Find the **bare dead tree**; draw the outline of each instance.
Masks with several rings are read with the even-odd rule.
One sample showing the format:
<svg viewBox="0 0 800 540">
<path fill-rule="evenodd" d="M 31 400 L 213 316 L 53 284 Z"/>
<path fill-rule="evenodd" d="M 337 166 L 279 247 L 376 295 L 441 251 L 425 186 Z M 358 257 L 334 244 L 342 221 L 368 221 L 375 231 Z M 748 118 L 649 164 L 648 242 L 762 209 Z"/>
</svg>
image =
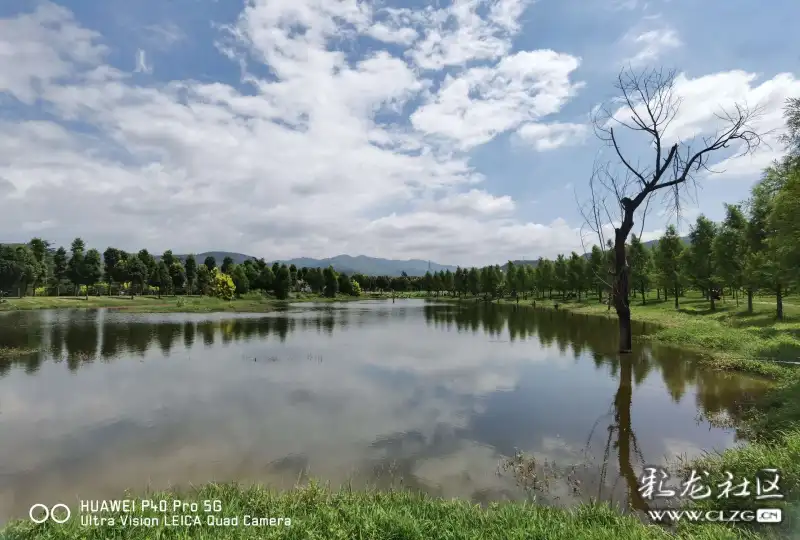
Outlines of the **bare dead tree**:
<svg viewBox="0 0 800 540">
<path fill-rule="evenodd" d="M 752 154 L 761 143 L 762 138 L 751 125 L 761 113 L 759 108 L 751 109 L 741 103 L 715 114 L 720 126 L 711 136 L 693 136 L 686 140 L 679 140 L 669 129 L 678 116 L 682 100 L 675 88 L 676 72 L 656 69 L 637 73 L 630 67 L 620 72 L 615 87 L 620 94 L 609 103 L 595 109 L 592 120 L 596 136 L 613 150 L 613 159 L 602 165 L 595 164 L 590 180 L 590 199 L 581 209 L 586 227 L 597 236 L 602 250 L 606 244 L 605 235 L 613 231 L 614 268 L 608 280 L 613 302 L 619 321 L 619 351 L 626 354 L 632 350 L 629 271 L 626 254 L 626 243 L 637 219 L 641 219 L 641 237 L 647 212 L 652 210 L 651 199 L 657 194 L 662 195 L 661 206 L 679 214 L 682 196 L 688 188 L 696 188 L 701 173 L 716 173 L 708 167 L 711 157 L 717 151 L 734 147 L 738 155 Z M 621 147 L 632 136 L 637 145 L 647 144 L 652 155 L 646 164 L 633 160 L 632 153 L 625 153 Z"/>
</svg>

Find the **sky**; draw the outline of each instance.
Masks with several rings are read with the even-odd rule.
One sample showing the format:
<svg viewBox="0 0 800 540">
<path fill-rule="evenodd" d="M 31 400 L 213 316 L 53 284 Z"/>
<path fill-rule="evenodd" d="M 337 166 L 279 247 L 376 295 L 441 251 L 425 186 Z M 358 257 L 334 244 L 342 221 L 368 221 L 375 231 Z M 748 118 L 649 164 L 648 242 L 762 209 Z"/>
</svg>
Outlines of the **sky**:
<svg viewBox="0 0 800 540">
<path fill-rule="evenodd" d="M 272 260 L 303 256 L 320 258 L 341 254 L 430 259 L 444 264 L 477 265 L 581 251 L 593 243 L 580 208 L 589 200 L 589 179 L 598 164 L 614 163 L 613 150 L 595 136 L 590 117 L 600 104 L 618 108 L 614 84 L 621 70 L 675 69 L 674 91 L 681 104 L 664 139 L 694 148 L 721 126 L 718 114 L 739 103 L 762 111 L 752 125 L 765 139 L 756 154 L 739 157 L 737 144 L 710 157 L 713 173 L 698 173 L 697 186 L 684 192 L 680 217 L 654 198 L 647 219 L 634 227 L 646 239 L 657 238 L 670 222 L 685 232 L 700 213 L 717 221 L 724 217 L 723 202 L 742 202 L 764 167 L 784 153 L 777 137 L 783 128 L 782 107 L 788 97 L 800 96 L 800 35 L 780 30 L 800 15 L 797 0 L 772 0 L 767 10 L 727 0 L 444 0 L 428 3 L 417 0 L 72 0 L 59 3 L 3 0 L 0 13 L 0 241 L 17 242 L 39 236 L 65 247 L 78 235 L 91 247 L 175 252 L 234 251 Z M 639 133 L 620 139 L 631 164 L 653 163 L 653 151 Z"/>
</svg>

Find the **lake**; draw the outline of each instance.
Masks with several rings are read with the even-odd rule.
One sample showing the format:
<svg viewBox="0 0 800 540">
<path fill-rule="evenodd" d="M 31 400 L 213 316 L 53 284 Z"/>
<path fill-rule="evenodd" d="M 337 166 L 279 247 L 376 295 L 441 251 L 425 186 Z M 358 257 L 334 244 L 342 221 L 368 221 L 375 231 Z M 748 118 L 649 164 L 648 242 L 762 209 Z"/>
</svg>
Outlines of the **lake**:
<svg viewBox="0 0 800 540">
<path fill-rule="evenodd" d="M 632 355 L 617 356 L 615 320 L 507 306 L 438 303 L 419 299 L 296 306 L 269 314 L 135 314 L 111 309 L 0 312 L 0 346 L 39 349 L 35 354 L 0 359 L 0 521 L 25 517 L 32 503 L 76 503 L 78 499 L 113 499 L 132 492 L 217 481 L 261 482 L 283 489 L 312 478 L 339 484 L 406 487 L 448 497 L 463 497 L 479 502 L 527 497 L 517 478 L 499 465 L 520 449 L 561 473 L 537 499 L 549 504 L 567 504 L 592 496 L 623 502 L 641 467 L 735 444 L 735 433 L 707 420 L 733 410 L 743 397 L 761 392 L 765 384 L 751 378 L 699 369 L 687 353 L 638 343 Z M 579 493 L 572 490 L 576 477 L 582 483 Z"/>
</svg>

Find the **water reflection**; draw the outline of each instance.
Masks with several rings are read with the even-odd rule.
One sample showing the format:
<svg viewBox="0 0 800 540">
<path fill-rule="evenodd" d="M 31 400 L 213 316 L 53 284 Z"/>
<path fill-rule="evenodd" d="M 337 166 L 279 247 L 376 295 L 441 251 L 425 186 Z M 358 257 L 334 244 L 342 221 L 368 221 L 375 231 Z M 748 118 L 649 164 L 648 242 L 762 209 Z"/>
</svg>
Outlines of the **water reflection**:
<svg viewBox="0 0 800 540">
<path fill-rule="evenodd" d="M 0 315 L 0 345 L 36 349 L 34 354 L 0 359 L 0 520 L 25 513 L 32 502 L 62 497 L 113 498 L 124 491 L 212 481 L 259 481 L 285 488 L 309 474 L 327 480 L 388 486 L 396 482 L 443 496 L 460 496 L 482 501 L 522 497 L 513 480 L 495 474 L 498 461 L 518 448 L 566 465 L 592 461 L 583 471 L 584 497 L 597 495 L 637 505 L 635 480 L 641 466 L 678 454 L 725 447 L 734 441 L 734 434 L 696 421 L 696 415 L 735 413 L 738 401 L 764 387 L 758 381 L 701 370 L 685 353 L 641 344 L 626 358 L 615 354 L 615 321 L 559 312 L 480 305 L 442 305 L 413 301 L 313 306 L 265 315 L 197 314 L 133 314 L 102 310 L 12 312 Z M 565 486 L 555 486 L 546 502 L 565 504 L 574 499 Z"/>
</svg>

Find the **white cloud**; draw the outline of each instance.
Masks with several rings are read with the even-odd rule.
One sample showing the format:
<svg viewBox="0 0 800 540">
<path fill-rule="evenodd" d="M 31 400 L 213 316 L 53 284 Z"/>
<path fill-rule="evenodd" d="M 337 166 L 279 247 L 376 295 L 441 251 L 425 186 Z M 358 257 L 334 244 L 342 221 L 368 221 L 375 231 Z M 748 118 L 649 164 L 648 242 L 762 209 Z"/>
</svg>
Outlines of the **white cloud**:
<svg viewBox="0 0 800 540">
<path fill-rule="evenodd" d="M 32 103 L 38 95 L 37 84 L 46 85 L 61 77 L 69 77 L 78 68 L 99 63 L 107 49 L 94 41 L 98 36 L 93 32 L 78 26 L 69 11 L 61 7 L 48 3 L 41 5 L 33 14 L 24 14 L 12 19 L 0 19 L 0 90 L 8 93 L 24 103 Z"/>
<path fill-rule="evenodd" d="M 548 124 L 536 123 L 531 123 L 524 125 L 517 130 L 517 134 L 524 143 L 532 145 L 537 151 L 546 151 L 569 145 L 578 145 L 584 142 L 590 128 L 586 124 L 566 123 L 552 123 Z"/>
<path fill-rule="evenodd" d="M 671 28 L 661 28 L 646 31 L 636 34 L 630 34 L 625 38 L 631 48 L 636 48 L 636 53 L 627 59 L 627 63 L 635 67 L 653 64 L 662 56 L 667 52 L 683 45 L 678 35 L 677 31 Z"/>
<path fill-rule="evenodd" d="M 462 66 L 471 61 L 479 60 L 483 61 L 497 59 L 507 54 L 511 48 L 511 39 L 519 29 L 518 19 L 532 0 L 453 0 L 452 5 L 447 8 L 437 10 L 429 7 L 408 17 L 412 20 L 422 23 L 425 27 L 424 36 L 409 53 L 415 64 L 425 69 L 437 70 L 447 66 Z M 479 14 L 480 9 L 488 11 L 488 15 L 484 17 Z"/>
<path fill-rule="evenodd" d="M 545 225 L 520 221 L 514 199 L 480 185 L 485 179 L 471 167 L 469 150 L 511 131 L 540 151 L 580 140 L 580 126 L 551 120 L 582 86 L 572 78 L 581 60 L 553 50 L 509 51 L 527 1 L 458 0 L 447 8 L 411 11 L 386 9 L 353 0 L 332 3 L 315 0 L 251 0 L 222 40 L 231 61 L 243 68 L 243 82 L 178 80 L 162 83 L 110 66 L 106 38 L 79 25 L 68 10 L 45 3 L 34 12 L 0 20 L 0 96 L 10 97 L 16 116 L 0 118 L 0 228 L 23 239 L 32 230 L 62 245 L 79 234 L 92 246 L 114 245 L 126 249 L 197 251 L 227 249 L 265 257 L 330 256 L 353 251 L 392 258 L 421 257 L 456 264 L 482 264 L 519 256 L 549 256 L 580 247 L 576 225 L 557 220 Z M 696 112 L 686 99 L 680 130 L 705 126 L 712 96 L 763 97 L 777 104 L 797 83 L 787 74 L 758 85 L 736 72 L 686 80 L 709 88 L 685 88 L 708 99 Z M 383 32 L 390 46 L 359 55 L 347 43 L 358 37 Z M 139 67 L 151 68 L 149 50 Z"/>
<path fill-rule="evenodd" d="M 327 256 L 355 250 L 386 257 L 422 256 L 457 263 L 491 262 L 523 249 L 536 254 L 555 249 L 549 238 L 576 238 L 568 228 L 519 223 L 511 218 L 515 201 L 474 187 L 484 179 L 471 168 L 463 150 L 559 110 L 580 86 L 568 80 L 579 59 L 552 51 L 523 51 L 496 61 L 518 29 L 518 19 L 527 3 L 514 0 L 457 2 L 444 10 L 376 10 L 369 4 L 352 0 L 334 3 L 311 0 L 253 1 L 249 2 L 234 25 L 226 29 L 225 52 L 244 67 L 244 78 L 254 89 L 246 91 L 222 82 L 173 81 L 167 84 L 139 81 L 107 64 L 103 37 L 81 27 L 67 10 L 46 3 L 35 12 L 0 21 L 0 66 L 0 91 L 28 103 L 39 97 L 53 116 L 48 120 L 0 122 L 0 176 L 10 184 L 9 195 L 0 202 L 0 226 L 21 235 L 32 227 L 60 244 L 80 234 L 92 245 L 201 251 L 218 246 L 273 258 L 304 255 Z M 418 66 L 451 65 L 481 58 L 491 63 L 455 71 L 446 81 L 419 72 L 409 60 L 381 49 L 353 60 L 332 44 L 375 32 L 377 21 L 387 27 L 383 37 L 410 41 L 414 30 L 425 44 L 406 50 Z M 412 241 L 388 242 L 396 230 L 410 227 L 430 231 Z M 471 253 L 475 237 L 490 239 L 485 254 Z M 404 125 L 400 109 L 415 104 L 413 125 Z M 152 63 L 140 50 L 135 71 L 149 72 Z M 274 78 L 255 76 L 255 65 L 268 66 Z M 403 205 L 411 210 L 386 216 L 386 209 Z M 24 57 L 23 69 L 12 68 L 10 57 Z M 82 124 L 89 129 L 74 130 L 65 121 Z M 538 232 L 529 236 L 517 232 L 528 228 Z"/>
<path fill-rule="evenodd" d="M 412 122 L 417 129 L 432 135 L 442 136 L 455 142 L 460 148 L 465 150 L 489 141 L 498 134 L 515 129 L 523 123 L 556 113 L 583 85 L 569 81 L 570 74 L 579 66 L 579 59 L 569 55 L 544 50 L 540 51 L 521 52 L 503 59 L 494 68 L 478 67 L 469 69 L 459 76 L 446 78 L 438 93 L 411 115 Z"/>
<path fill-rule="evenodd" d="M 433 210 L 441 212 L 447 212 L 463 214 L 474 214 L 485 216 L 507 215 L 514 211 L 515 207 L 514 201 L 508 196 L 496 197 L 482 190 L 473 189 L 469 191 L 455 194 L 442 198 L 431 205 Z"/>
<path fill-rule="evenodd" d="M 417 31 L 410 27 L 398 28 L 392 28 L 382 23 L 378 23 L 370 27 L 367 34 L 374 39 L 388 43 L 393 43 L 405 45 L 409 45 L 417 39 L 418 35 Z"/>
</svg>

